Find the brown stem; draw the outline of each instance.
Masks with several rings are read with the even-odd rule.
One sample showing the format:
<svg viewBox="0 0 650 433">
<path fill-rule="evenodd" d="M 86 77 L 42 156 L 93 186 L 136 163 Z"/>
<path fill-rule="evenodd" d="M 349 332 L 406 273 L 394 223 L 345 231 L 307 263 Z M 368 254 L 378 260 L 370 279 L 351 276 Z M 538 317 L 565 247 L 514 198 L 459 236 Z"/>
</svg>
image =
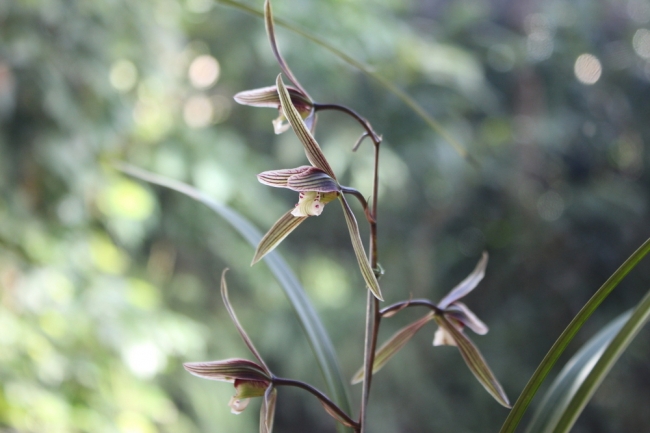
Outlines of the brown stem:
<svg viewBox="0 0 650 433">
<path fill-rule="evenodd" d="M 314 103 L 313 107 L 315 111 L 326 110 L 334 110 L 343 112 L 349 115 L 359 122 L 363 127 L 377 148 L 382 141 L 382 137 L 377 134 L 373 129 L 369 122 L 355 111 L 345 106 L 337 104 L 322 104 Z M 354 150 L 356 150 L 357 144 Z"/>
<path fill-rule="evenodd" d="M 367 408 L 372 378 L 372 373 L 377 343 L 377 340 L 381 317 L 379 313 L 379 300 L 368 290 L 366 316 L 366 326 L 364 360 L 364 367 L 366 374 L 364 375 L 360 413 L 359 417 L 360 433 L 366 433 L 366 422 Z M 378 173 L 380 140 L 376 142 L 373 138 L 375 145 L 375 154 L 373 188 L 372 215 L 373 219 L 370 223 L 369 260 L 372 268 L 378 274 L 377 233 L 377 221 Z M 374 133 L 373 137 L 377 137 Z"/>
<path fill-rule="evenodd" d="M 307 383 L 301 381 L 290 379 L 275 377 L 272 380 L 274 386 L 293 386 L 307 391 L 319 399 L 319 400 L 353 428 L 357 433 L 360 428 L 359 423 L 355 421 L 323 393 L 321 391 Z"/>
<path fill-rule="evenodd" d="M 356 197 L 363 207 L 366 218 L 371 226 L 376 222 L 372 213 L 364 196 L 356 189 L 344 186 L 341 186 L 341 192 L 346 194 L 350 194 Z"/>
<path fill-rule="evenodd" d="M 436 313 L 442 314 L 444 312 L 435 304 L 427 299 L 410 299 L 412 300 L 403 301 L 393 304 L 384 308 L 379 311 L 379 315 L 383 317 L 390 313 L 394 313 L 408 307 L 422 306 L 426 307 L 430 309 Z"/>
</svg>

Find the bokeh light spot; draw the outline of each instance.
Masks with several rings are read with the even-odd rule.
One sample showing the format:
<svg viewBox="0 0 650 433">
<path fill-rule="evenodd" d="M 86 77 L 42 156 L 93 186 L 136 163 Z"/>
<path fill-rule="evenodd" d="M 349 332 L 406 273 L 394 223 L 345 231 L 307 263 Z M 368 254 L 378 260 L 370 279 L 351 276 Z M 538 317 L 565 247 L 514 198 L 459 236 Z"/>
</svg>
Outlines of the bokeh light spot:
<svg viewBox="0 0 650 433">
<path fill-rule="evenodd" d="M 110 70 L 109 76 L 109 80 L 112 86 L 120 92 L 126 92 L 132 89 L 137 82 L 138 74 L 136 66 L 130 61 L 122 59 L 113 63 Z"/>
<path fill-rule="evenodd" d="M 202 95 L 197 95 L 189 98 L 186 102 L 183 108 L 183 117 L 185 122 L 189 127 L 196 128 L 202 128 L 208 126 L 212 121 L 214 113 L 214 108 L 209 98 Z"/>
<path fill-rule="evenodd" d="M 650 30 L 643 28 L 636 31 L 633 37 L 632 44 L 635 52 L 641 57 L 645 59 L 650 60 Z"/>
<path fill-rule="evenodd" d="M 602 66 L 600 60 L 596 57 L 594 55 L 585 53 L 580 55 L 576 60 L 574 66 L 574 72 L 576 77 L 581 83 L 589 85 L 595 84 L 600 79 L 602 72 Z"/>
<path fill-rule="evenodd" d="M 563 198 L 556 191 L 547 191 L 539 197 L 537 203 L 538 213 L 542 219 L 550 222 L 558 220 L 564 212 L 565 206 Z"/>
<path fill-rule="evenodd" d="M 218 80 L 220 72 L 220 65 L 215 57 L 208 55 L 202 55 L 195 58 L 191 63 L 188 72 L 188 76 L 191 83 L 196 89 L 204 89 L 210 87 Z"/>
</svg>

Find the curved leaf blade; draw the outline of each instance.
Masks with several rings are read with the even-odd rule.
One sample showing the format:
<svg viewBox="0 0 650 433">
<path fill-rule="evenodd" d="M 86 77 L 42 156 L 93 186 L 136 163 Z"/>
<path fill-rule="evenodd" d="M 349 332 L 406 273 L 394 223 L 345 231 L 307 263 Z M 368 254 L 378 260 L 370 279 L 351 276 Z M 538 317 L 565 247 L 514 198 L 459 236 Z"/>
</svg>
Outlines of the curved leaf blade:
<svg viewBox="0 0 650 433">
<path fill-rule="evenodd" d="M 631 311 L 627 311 L 612 321 L 589 340 L 567 363 L 549 388 L 526 430 L 526 433 L 551 433 L 582 382 L 592 370 L 598 360 L 602 355 L 606 348 L 631 315 Z"/>
<path fill-rule="evenodd" d="M 320 319 L 305 293 L 297 278 L 284 259 L 276 252 L 272 252 L 265 257 L 265 261 L 283 289 L 291 304 L 307 337 L 332 399 L 347 413 L 351 412 L 349 399 L 346 386 L 338 363 L 333 345 Z M 139 168 L 123 163 L 114 164 L 118 170 L 147 182 L 174 190 L 204 204 L 223 218 L 254 247 L 258 244 L 262 237 L 261 232 L 251 223 L 238 213 L 226 206 L 217 202 L 206 194 L 184 183 L 145 171 Z"/>
<path fill-rule="evenodd" d="M 650 251 L 650 239 L 648 239 L 618 268 L 598 290 L 574 318 L 553 345 L 527 383 L 501 428 L 500 433 L 510 433 L 514 432 L 530 403 L 538 390 L 557 360 L 582 326 L 600 304 L 620 282 Z"/>
<path fill-rule="evenodd" d="M 568 433 L 573 426 L 578 417 L 597 389 L 621 355 L 626 349 L 641 329 L 648 321 L 650 317 L 650 290 L 640 303 L 627 321 L 608 346 L 592 370 L 580 386 L 562 415 L 555 430 L 558 433 Z"/>
</svg>

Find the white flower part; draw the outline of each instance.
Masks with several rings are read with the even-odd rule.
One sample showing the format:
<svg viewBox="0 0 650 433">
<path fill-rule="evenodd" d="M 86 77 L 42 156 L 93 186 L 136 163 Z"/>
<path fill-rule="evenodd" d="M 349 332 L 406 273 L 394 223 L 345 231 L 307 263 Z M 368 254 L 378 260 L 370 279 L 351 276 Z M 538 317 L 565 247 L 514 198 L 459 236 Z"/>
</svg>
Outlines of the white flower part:
<svg viewBox="0 0 650 433">
<path fill-rule="evenodd" d="M 444 329 L 439 327 L 434 335 L 433 346 L 439 346 L 444 345 L 455 346 L 457 345 L 451 334 Z"/>
<path fill-rule="evenodd" d="M 324 205 L 321 201 L 321 193 L 317 192 L 309 191 L 307 192 L 301 192 L 299 195 L 299 201 L 294 209 L 291 214 L 296 217 L 318 216 L 323 212 Z"/>
<path fill-rule="evenodd" d="M 272 121 L 272 122 L 274 129 L 275 134 L 278 135 L 286 131 L 290 128 L 290 125 L 286 118 L 283 114 L 280 114 L 280 116 Z"/>
<path fill-rule="evenodd" d="M 231 413 L 235 414 L 239 414 L 243 412 L 248 405 L 250 401 L 250 399 L 249 398 L 241 399 L 237 398 L 237 396 L 233 396 L 230 401 L 229 405 L 231 409 Z"/>
</svg>

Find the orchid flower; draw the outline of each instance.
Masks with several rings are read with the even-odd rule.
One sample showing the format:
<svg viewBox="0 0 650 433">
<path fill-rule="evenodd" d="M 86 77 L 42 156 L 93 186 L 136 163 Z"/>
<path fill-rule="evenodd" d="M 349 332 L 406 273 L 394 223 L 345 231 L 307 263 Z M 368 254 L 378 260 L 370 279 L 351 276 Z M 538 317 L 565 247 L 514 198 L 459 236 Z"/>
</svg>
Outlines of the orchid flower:
<svg viewBox="0 0 650 433">
<path fill-rule="evenodd" d="M 488 259 L 488 255 L 485 251 L 473 272 L 454 288 L 438 303 L 438 307 L 449 322 L 461 333 L 466 326 L 479 335 L 484 335 L 488 332 L 488 328 L 465 304 L 457 301 L 471 292 L 484 277 Z M 454 336 L 443 327 L 439 327 L 434 336 L 433 346 L 448 345 L 457 346 Z"/>
<path fill-rule="evenodd" d="M 464 304 L 457 301 L 472 291 L 484 277 L 488 259 L 488 255 L 485 251 L 473 272 L 447 294 L 437 305 L 426 299 L 412 300 L 402 302 L 385 308 L 379 312 L 385 318 L 390 317 L 405 308 L 411 306 L 426 306 L 432 310 L 426 315 L 398 331 L 385 342 L 376 352 L 372 370 L 373 374 L 379 371 L 394 355 L 398 353 L 415 334 L 431 320 L 435 320 L 439 327 L 435 334 L 433 342 L 434 346 L 445 345 L 457 346 L 464 360 L 477 379 L 492 396 L 501 404 L 506 407 L 510 407 L 507 396 L 475 345 L 464 335 L 463 330 L 465 326 L 482 335 L 488 332 L 487 326 Z M 363 366 L 352 378 L 352 384 L 361 382 L 366 374 Z"/>
<path fill-rule="evenodd" d="M 266 0 L 264 10 L 265 24 L 271 47 L 283 73 L 287 76 L 294 86 L 286 86 L 292 102 L 305 123 L 308 129 L 313 132 L 316 122 L 316 117 L 313 100 L 306 91 L 300 84 L 291 71 L 279 50 L 276 42 L 272 10 L 270 1 Z M 259 107 L 271 107 L 279 110 L 279 117 L 273 120 L 274 131 L 277 135 L 289 129 L 290 125 L 281 108 L 280 98 L 277 86 L 270 86 L 262 88 L 240 92 L 234 96 L 235 101 L 243 105 Z"/>
<path fill-rule="evenodd" d="M 230 400 L 229 405 L 233 414 L 239 414 L 246 408 L 253 397 L 264 397 L 260 417 L 260 433 L 271 433 L 274 419 L 277 391 L 273 386 L 273 375 L 266 365 L 238 320 L 228 298 L 228 291 L 225 278 L 226 269 L 222 274 L 221 281 L 221 292 L 223 301 L 230 316 L 245 343 L 258 362 L 237 358 L 214 361 L 185 363 L 184 368 L 193 375 L 206 379 L 233 383 L 236 390 L 235 394 Z"/>
<path fill-rule="evenodd" d="M 341 186 L 321 149 L 293 104 L 289 93 L 279 74 L 276 81 L 281 103 L 281 108 L 304 147 L 306 155 L 311 165 L 288 169 L 269 171 L 259 174 L 258 178 L 261 183 L 271 186 L 291 189 L 299 193 L 299 200 L 294 208 L 286 213 L 276 222 L 259 243 L 252 264 L 254 264 L 271 251 L 302 222 L 310 216 L 319 216 L 325 205 L 337 197 L 342 205 L 353 247 L 361 272 L 368 287 L 378 299 L 383 300 L 378 282 L 369 262 L 364 249 L 356 219 L 343 193 L 352 191 L 352 189 Z"/>
</svg>

